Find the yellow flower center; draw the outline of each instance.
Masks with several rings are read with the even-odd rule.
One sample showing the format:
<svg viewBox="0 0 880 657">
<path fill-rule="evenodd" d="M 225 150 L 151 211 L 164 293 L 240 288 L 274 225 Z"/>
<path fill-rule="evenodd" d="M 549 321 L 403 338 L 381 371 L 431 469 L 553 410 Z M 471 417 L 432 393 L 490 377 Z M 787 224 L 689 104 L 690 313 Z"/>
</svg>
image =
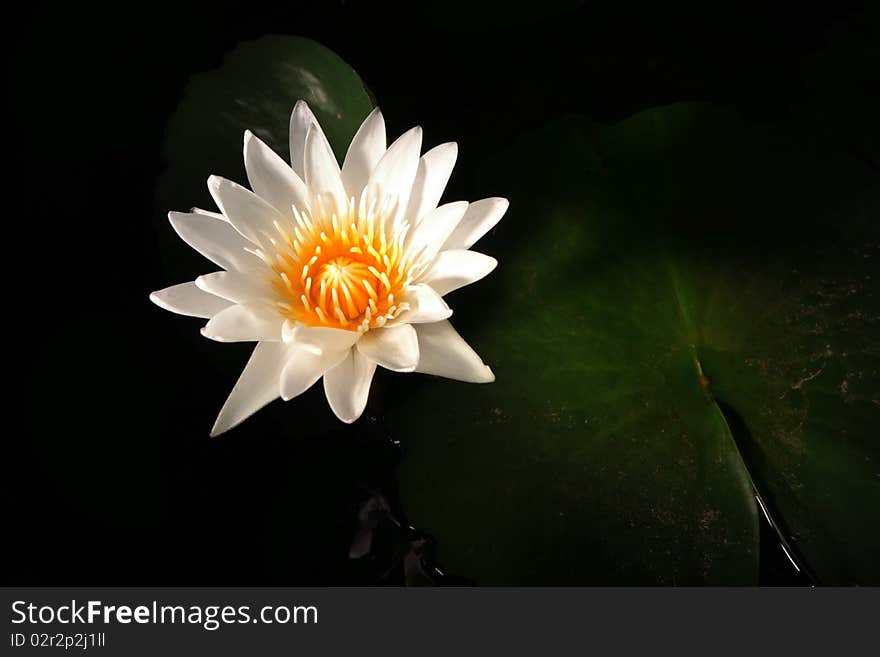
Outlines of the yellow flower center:
<svg viewBox="0 0 880 657">
<path fill-rule="evenodd" d="M 382 212 L 373 207 L 367 208 L 363 194 L 359 208 L 351 198 L 343 219 L 325 211 L 321 202 L 309 211 L 293 210 L 294 219 L 287 226 L 275 225 L 278 234 L 270 240 L 276 252 L 272 255 L 259 251 L 259 255 L 271 269 L 270 284 L 276 296 L 276 306 L 284 318 L 312 326 L 326 326 L 362 332 L 374 327 L 379 327 L 411 307 L 404 301 L 404 290 L 411 283 L 418 268 L 404 255 L 404 242 L 408 227 L 397 220 L 386 218 L 393 215 L 386 206 Z"/>
</svg>

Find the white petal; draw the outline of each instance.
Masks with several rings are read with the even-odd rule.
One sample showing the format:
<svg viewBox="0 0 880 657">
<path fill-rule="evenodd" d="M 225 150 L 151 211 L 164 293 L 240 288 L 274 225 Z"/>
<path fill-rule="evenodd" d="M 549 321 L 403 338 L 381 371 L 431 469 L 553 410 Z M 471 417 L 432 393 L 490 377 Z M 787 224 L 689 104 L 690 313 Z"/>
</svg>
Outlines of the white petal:
<svg viewBox="0 0 880 657">
<path fill-rule="evenodd" d="M 214 316 L 201 330 L 204 336 L 220 342 L 258 341 L 281 341 L 281 318 L 273 313 L 270 309 L 257 306 L 233 305 Z"/>
<path fill-rule="evenodd" d="M 350 349 L 347 356 L 340 364 L 326 372 L 324 376 L 324 388 L 329 405 L 337 417 L 344 422 L 351 423 L 360 417 L 366 405 L 369 393 L 370 385 L 376 368 L 376 364 L 360 354 L 357 349 Z"/>
<path fill-rule="evenodd" d="M 386 328 L 373 329 L 366 332 L 357 343 L 357 349 L 370 360 L 390 370 L 401 372 L 412 372 L 417 365 L 419 357 L 418 339 L 412 326 L 405 324 Z"/>
<path fill-rule="evenodd" d="M 419 282 L 428 284 L 441 296 L 479 280 L 494 270 L 498 263 L 496 259 L 478 252 L 466 250 L 450 250 L 441 252 L 421 277 Z"/>
<path fill-rule="evenodd" d="M 301 100 L 296 103 L 292 112 L 289 124 L 289 139 L 291 163 L 293 169 L 301 179 L 305 180 L 304 156 L 306 139 L 310 126 L 318 121 L 305 101 Z"/>
<path fill-rule="evenodd" d="M 421 259 L 432 260 L 440 250 L 446 240 L 461 220 L 468 208 L 468 203 L 464 201 L 445 204 L 428 213 L 410 232 L 407 238 L 406 249 L 411 253 L 422 251 Z"/>
<path fill-rule="evenodd" d="M 268 284 L 261 285 L 255 278 L 235 271 L 223 271 L 200 276 L 196 279 L 195 283 L 199 289 L 235 303 L 244 303 L 264 299 L 270 296 L 270 290 Z"/>
<path fill-rule="evenodd" d="M 400 136 L 388 149 L 379 161 L 371 175 L 367 186 L 369 197 L 377 200 L 381 203 L 389 199 L 395 200 L 401 212 L 406 209 L 418 167 L 422 136 L 422 131 L 420 127 L 415 127 Z"/>
<path fill-rule="evenodd" d="M 287 401 L 301 394 L 307 390 L 326 372 L 337 365 L 348 356 L 348 350 L 336 352 L 328 352 L 318 355 L 306 350 L 293 347 L 292 352 L 281 374 L 281 398 Z"/>
<path fill-rule="evenodd" d="M 188 245 L 219 266 L 225 269 L 248 269 L 259 265 L 259 259 L 244 249 L 254 247 L 221 215 L 196 209 L 192 213 L 170 212 L 168 216 L 174 230 Z"/>
<path fill-rule="evenodd" d="M 347 207 L 348 199 L 343 185 L 339 166 L 334 154 L 321 128 L 317 123 L 313 123 L 307 135 L 304 155 L 305 181 L 311 197 L 316 198 L 319 194 L 324 200 L 324 206 L 328 212 L 341 212 Z M 335 208 L 328 202 L 335 202 Z"/>
<path fill-rule="evenodd" d="M 443 250 L 456 249 L 468 249 L 487 232 L 498 223 L 510 205 L 507 199 L 495 197 L 485 199 L 471 203 L 465 215 L 454 231 L 448 238 L 443 246 Z"/>
<path fill-rule="evenodd" d="M 244 139 L 244 157 L 248 179 L 254 192 L 286 217 L 292 216 L 291 207 L 303 208 L 307 199 L 307 190 L 304 182 L 287 163 L 262 141 L 247 130 Z"/>
<path fill-rule="evenodd" d="M 233 182 L 218 176 L 211 176 L 208 180 L 208 188 L 213 198 L 224 214 L 239 233 L 256 245 L 263 245 L 268 243 L 267 237 L 278 234 L 273 224 L 282 220 L 281 216 L 271 205 L 249 190 Z"/>
<path fill-rule="evenodd" d="M 341 175 L 344 186 L 349 196 L 359 197 L 369 180 L 371 174 L 386 150 L 386 133 L 384 119 L 379 108 L 375 108 L 365 120 L 355 135 L 348 149 L 341 171 Z"/>
<path fill-rule="evenodd" d="M 418 324 L 435 322 L 446 319 L 451 316 L 453 312 L 439 294 L 431 286 L 424 284 L 409 286 L 406 290 L 406 301 L 410 304 L 411 309 L 402 313 L 387 325 L 394 326 L 402 324 Z"/>
<path fill-rule="evenodd" d="M 161 308 L 179 314 L 193 317 L 210 318 L 233 305 L 228 301 L 199 289 L 194 282 L 190 281 L 150 293 L 150 300 Z"/>
<path fill-rule="evenodd" d="M 205 210 L 197 207 L 193 207 L 190 212 L 194 214 L 211 217 L 220 220 L 224 222 L 229 223 L 227 218 L 221 213 Z"/>
<path fill-rule="evenodd" d="M 431 324 L 422 324 L 416 327 L 420 351 L 420 359 L 415 371 L 473 383 L 485 383 L 494 381 L 495 377 L 491 370 L 459 335 L 447 320 Z"/>
<path fill-rule="evenodd" d="M 261 342 L 257 346 L 221 410 L 211 432 L 211 437 L 216 436 L 234 427 L 251 415 L 278 397 L 280 393 L 280 377 L 288 349 L 283 342 Z"/>
<path fill-rule="evenodd" d="M 449 142 L 438 146 L 425 153 L 420 159 L 405 218 L 411 225 L 415 225 L 428 213 L 436 208 L 444 191 L 456 162 L 458 151 L 457 143 Z"/>
<path fill-rule="evenodd" d="M 318 354 L 349 349 L 361 336 L 360 332 L 326 327 L 318 327 L 285 323 L 283 337 L 285 341 L 292 343 L 298 347 L 306 349 Z"/>
</svg>

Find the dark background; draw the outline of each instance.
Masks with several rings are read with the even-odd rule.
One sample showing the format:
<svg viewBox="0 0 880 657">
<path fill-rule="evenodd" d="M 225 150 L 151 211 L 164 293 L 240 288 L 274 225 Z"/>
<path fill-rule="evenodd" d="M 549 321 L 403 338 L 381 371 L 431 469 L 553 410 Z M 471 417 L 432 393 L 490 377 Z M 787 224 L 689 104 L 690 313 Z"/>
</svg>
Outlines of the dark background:
<svg viewBox="0 0 880 657">
<path fill-rule="evenodd" d="M 148 292 L 195 277 L 198 258 L 183 244 L 160 256 L 171 230 L 154 196 L 165 126 L 192 74 L 218 67 L 224 54 L 242 40 L 275 33 L 309 36 L 335 51 L 358 71 L 382 107 L 392 137 L 418 122 L 424 127 L 427 146 L 456 139 L 462 151 L 447 197 L 468 197 L 478 154 L 495 152 L 519 134 L 572 111 L 609 123 L 646 108 L 682 100 L 705 100 L 734 108 L 756 122 L 808 116 L 823 137 L 847 141 L 854 152 L 877 168 L 876 150 L 857 127 L 835 118 L 876 108 L 876 70 L 866 55 L 878 23 L 858 1 L 757 7 L 727 0 L 692 6 L 674 2 L 544 2 L 521 10 L 500 2 L 427 2 L 397 6 L 376 2 L 218 2 L 114 5 L 36 3 L 5 20 L 8 63 L 6 157 L 13 174 L 6 177 L 5 292 L 7 421 L 1 446 L 5 584 L 136 585 L 331 584 L 400 581 L 399 575 L 382 576 L 395 561 L 393 535 L 381 558 L 355 563 L 346 559 L 360 503 L 376 488 L 393 497 L 393 466 L 399 452 L 367 416 L 349 432 L 335 429 L 316 439 L 296 440 L 297 409 L 277 402 L 221 439 L 208 439 L 208 429 L 250 352 L 247 345 L 218 345 L 199 337 L 197 321 L 171 316 L 148 302 Z M 319 389 L 296 402 L 330 416 Z"/>
</svg>

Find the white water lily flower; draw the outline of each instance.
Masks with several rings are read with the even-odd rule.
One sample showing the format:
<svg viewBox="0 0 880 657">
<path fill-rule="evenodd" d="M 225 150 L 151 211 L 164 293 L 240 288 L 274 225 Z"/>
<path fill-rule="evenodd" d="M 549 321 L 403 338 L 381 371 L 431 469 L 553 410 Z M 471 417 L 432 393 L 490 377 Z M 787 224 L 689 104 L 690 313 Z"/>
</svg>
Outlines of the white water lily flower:
<svg viewBox="0 0 880 657">
<path fill-rule="evenodd" d="M 320 126 L 305 101 L 295 105 L 290 122 L 291 167 L 251 132 L 244 133 L 244 154 L 247 176 L 253 191 L 215 175 L 208 179 L 209 191 L 222 213 L 194 209 L 191 213 L 170 212 L 171 226 L 186 243 L 223 269 L 150 294 L 150 298 L 161 307 L 180 314 L 209 319 L 201 334 L 221 342 L 252 341 L 259 342 L 214 424 L 211 436 L 227 431 L 276 398 L 290 400 L 310 388 L 322 376 L 328 404 L 339 419 L 351 423 L 363 413 L 376 365 L 398 372 L 422 372 L 478 384 L 495 380 L 492 372 L 446 320 L 453 313 L 441 297 L 486 276 L 497 264 L 495 259 L 468 249 L 504 215 L 509 203 L 501 198 L 438 204 L 457 158 L 457 144 L 445 143 L 420 156 L 422 131 L 416 126 L 386 148 L 385 121 L 377 108 L 367 117 L 352 140 L 341 169 Z"/>
</svg>

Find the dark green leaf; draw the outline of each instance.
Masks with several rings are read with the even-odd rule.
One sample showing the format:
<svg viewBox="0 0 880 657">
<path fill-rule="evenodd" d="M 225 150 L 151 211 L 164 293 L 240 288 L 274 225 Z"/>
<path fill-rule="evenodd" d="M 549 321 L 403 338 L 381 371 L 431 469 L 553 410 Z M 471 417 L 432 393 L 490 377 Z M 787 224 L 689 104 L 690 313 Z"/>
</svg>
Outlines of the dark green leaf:
<svg viewBox="0 0 880 657">
<path fill-rule="evenodd" d="M 388 420 L 407 448 L 401 472 L 402 497 L 415 525 L 438 536 L 440 561 L 452 571 L 485 583 L 555 584 L 572 583 L 756 583 L 759 571 L 757 486 L 794 550 L 824 583 L 878 582 L 880 543 L 880 375 L 876 281 L 878 194 L 876 172 L 848 156 L 811 149 L 808 140 L 781 132 L 747 127 L 726 113 L 697 105 L 678 105 L 645 112 L 608 129 L 573 117 L 531 136 L 486 168 L 488 191 L 511 197 L 509 216 L 479 245 L 502 263 L 490 279 L 451 297 L 454 323 L 496 372 L 497 383 L 479 387 L 429 378 L 400 387 Z"/>
<path fill-rule="evenodd" d="M 242 43 L 229 53 L 219 69 L 195 75 L 188 86 L 182 101 L 169 123 L 163 152 L 168 168 L 160 180 L 157 197 L 162 209 L 186 209 L 196 204 L 211 205 L 204 183 L 209 175 L 216 174 L 240 182 L 246 182 L 242 158 L 243 132 L 248 128 L 284 158 L 288 157 L 288 122 L 293 105 L 300 99 L 308 101 L 341 162 L 353 134 L 372 107 L 372 101 L 361 80 L 351 67 L 330 50 L 306 38 L 273 35 Z"/>
</svg>

